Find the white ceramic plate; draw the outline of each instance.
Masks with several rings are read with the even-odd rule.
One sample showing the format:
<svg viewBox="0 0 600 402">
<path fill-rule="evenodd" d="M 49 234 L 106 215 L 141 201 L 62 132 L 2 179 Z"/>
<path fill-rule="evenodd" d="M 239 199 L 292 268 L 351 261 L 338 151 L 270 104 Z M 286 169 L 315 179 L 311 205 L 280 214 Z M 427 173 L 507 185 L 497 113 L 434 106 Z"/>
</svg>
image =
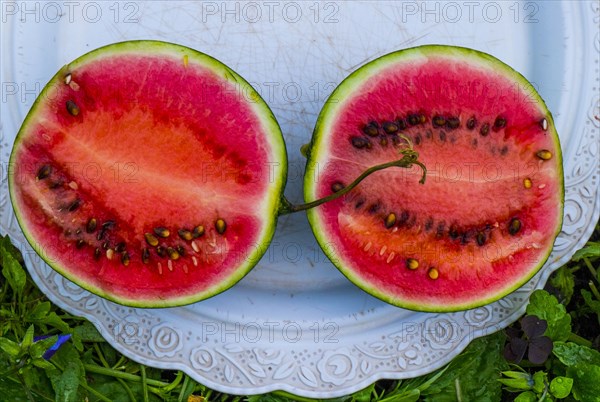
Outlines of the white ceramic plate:
<svg viewBox="0 0 600 402">
<path fill-rule="evenodd" d="M 406 378 L 428 373 L 450 361 L 473 339 L 502 328 L 521 316 L 530 292 L 543 286 L 551 272 L 569 259 L 590 235 L 600 211 L 598 63 L 600 48 L 598 3 L 593 1 L 372 2 L 219 2 L 215 1 L 135 2 L 2 2 L 2 101 L 0 141 L 1 175 L 0 228 L 20 246 L 31 274 L 47 297 L 67 311 L 88 318 L 118 351 L 144 364 L 169 369 L 182 369 L 210 388 L 234 394 L 255 394 L 279 389 L 309 397 L 333 397 L 356 391 L 381 378 Z M 349 283 L 324 256 L 318 248 L 303 214 L 281 217 L 272 246 L 258 266 L 236 286 L 215 298 L 186 307 L 158 310 L 126 308 L 104 300 L 81 289 L 52 271 L 25 242 L 11 209 L 6 183 L 7 162 L 15 134 L 37 93 L 62 65 L 94 48 L 117 41 L 144 38 L 161 39 L 187 45 L 217 57 L 250 81 L 273 109 L 283 129 L 290 154 L 288 198 L 300 201 L 304 162 L 298 148 L 309 139 L 318 112 L 330 91 L 349 73 L 367 61 L 394 50 L 430 42 L 467 46 L 491 53 L 518 69 L 536 85 L 555 117 L 564 152 L 566 188 L 564 228 L 545 267 L 530 283 L 502 300 L 482 308 L 451 314 L 423 314 L 395 308 L 365 294 Z"/>
</svg>

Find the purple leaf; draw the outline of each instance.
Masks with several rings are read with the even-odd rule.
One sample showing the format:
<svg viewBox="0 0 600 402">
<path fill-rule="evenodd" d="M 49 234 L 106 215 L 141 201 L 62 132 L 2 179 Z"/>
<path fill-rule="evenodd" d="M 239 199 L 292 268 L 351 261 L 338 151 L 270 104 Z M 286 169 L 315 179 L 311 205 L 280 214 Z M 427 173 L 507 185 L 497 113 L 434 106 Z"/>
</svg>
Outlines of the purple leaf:
<svg viewBox="0 0 600 402">
<path fill-rule="evenodd" d="M 521 321 L 521 326 L 523 330 L 527 337 L 531 339 L 539 337 L 543 335 L 546 330 L 548 325 L 546 320 L 541 319 L 534 315 L 528 315 L 523 317 Z"/>
<path fill-rule="evenodd" d="M 527 341 L 520 338 L 512 338 L 509 343 L 505 346 L 504 353 L 504 357 L 509 361 L 517 363 L 521 361 L 524 355 L 527 348 Z"/>
<path fill-rule="evenodd" d="M 535 338 L 530 340 L 528 355 L 528 360 L 532 363 L 537 364 L 541 364 L 545 362 L 549 356 L 552 351 L 553 347 L 553 343 L 551 339 L 545 335 L 541 337 Z"/>
</svg>

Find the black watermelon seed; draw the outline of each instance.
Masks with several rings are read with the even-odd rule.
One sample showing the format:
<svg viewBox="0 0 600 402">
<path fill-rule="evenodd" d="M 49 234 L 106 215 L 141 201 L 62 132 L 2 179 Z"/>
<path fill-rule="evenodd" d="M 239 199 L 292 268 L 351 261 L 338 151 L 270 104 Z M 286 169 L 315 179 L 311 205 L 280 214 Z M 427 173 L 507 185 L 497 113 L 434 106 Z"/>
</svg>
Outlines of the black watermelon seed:
<svg viewBox="0 0 600 402">
<path fill-rule="evenodd" d="M 504 156 L 505 155 L 508 153 L 508 147 L 509 146 L 505 145 L 501 148 L 500 153 L 500 154 Z"/>
<path fill-rule="evenodd" d="M 184 256 L 185 254 L 185 248 L 183 246 L 179 245 L 178 244 L 175 248 L 177 252 L 178 252 L 180 256 Z"/>
<path fill-rule="evenodd" d="M 126 251 L 124 251 L 121 256 L 121 261 L 124 266 L 128 266 L 130 262 L 130 256 L 128 252 Z"/>
<path fill-rule="evenodd" d="M 389 229 L 390 228 L 396 223 L 396 216 L 394 213 L 390 213 L 384 220 L 384 223 L 385 227 Z"/>
<path fill-rule="evenodd" d="M 412 126 L 414 126 L 420 123 L 420 116 L 417 114 L 411 114 L 407 116 L 408 123 Z"/>
<path fill-rule="evenodd" d="M 386 147 L 388 145 L 388 141 L 386 137 L 385 136 L 381 136 L 379 142 L 381 146 Z"/>
<path fill-rule="evenodd" d="M 467 129 L 472 130 L 476 127 L 477 123 L 477 122 L 475 118 L 476 117 L 472 117 L 468 119 L 466 125 Z"/>
<path fill-rule="evenodd" d="M 487 238 L 486 234 L 483 232 L 478 232 L 476 236 L 476 240 L 478 245 L 481 246 L 485 245 Z"/>
<path fill-rule="evenodd" d="M 400 226 L 404 226 L 402 225 L 406 224 L 410 217 L 409 213 L 407 210 L 403 210 L 400 215 L 399 219 L 398 220 L 398 225 Z"/>
<path fill-rule="evenodd" d="M 49 165 L 44 165 L 40 167 L 37 173 L 36 178 L 39 180 L 43 180 L 50 176 L 50 175 L 52 172 L 52 167 Z"/>
<path fill-rule="evenodd" d="M 437 115 L 435 116 L 434 116 L 432 120 L 433 126 L 438 127 L 442 127 L 446 124 L 446 120 L 443 116 Z"/>
<path fill-rule="evenodd" d="M 76 242 L 76 248 L 79 249 L 83 248 L 85 245 L 86 244 L 84 240 L 80 239 Z"/>
<path fill-rule="evenodd" d="M 156 250 L 157 255 L 160 257 L 165 257 L 167 252 L 166 251 L 165 247 L 161 246 L 157 246 L 155 250 Z"/>
<path fill-rule="evenodd" d="M 420 145 L 422 141 L 422 139 L 421 134 L 417 134 L 414 139 L 415 145 Z"/>
<path fill-rule="evenodd" d="M 181 229 L 177 231 L 180 238 L 186 241 L 191 241 L 194 237 L 193 233 L 190 231 L 186 229 Z"/>
<path fill-rule="evenodd" d="M 110 247 L 110 242 L 106 241 L 104 243 L 103 241 L 102 247 L 104 250 L 108 250 Z"/>
<path fill-rule="evenodd" d="M 471 144 L 474 148 L 477 148 L 478 144 L 478 142 L 477 138 L 473 138 L 475 139 L 472 139 Z"/>
<path fill-rule="evenodd" d="M 500 116 L 498 116 L 495 121 L 494 124 L 494 130 L 497 131 L 505 127 L 506 125 L 506 119 Z"/>
<path fill-rule="evenodd" d="M 450 238 L 455 239 L 459 237 L 460 235 L 456 226 L 455 225 L 451 225 L 449 229 L 448 235 L 449 233 Z"/>
<path fill-rule="evenodd" d="M 99 249 L 101 248 L 96 248 L 94 251 L 94 258 L 97 262 L 99 260 L 102 254 L 101 250 Z"/>
<path fill-rule="evenodd" d="M 153 230 L 156 235 L 162 238 L 168 238 L 170 235 L 170 230 L 164 227 L 157 227 L 153 229 Z"/>
<path fill-rule="evenodd" d="M 378 123 L 374 121 L 369 122 L 366 126 L 364 126 L 362 131 L 366 134 L 373 137 L 377 136 L 379 133 L 378 127 L 379 127 Z"/>
<path fill-rule="evenodd" d="M 79 115 L 80 111 L 80 110 L 76 103 L 72 100 L 68 100 L 66 103 L 66 108 L 70 115 L 75 116 Z"/>
<path fill-rule="evenodd" d="M 424 228 L 427 232 L 431 230 L 433 226 L 433 222 L 434 223 L 432 218 L 428 218 L 425 223 Z"/>
<path fill-rule="evenodd" d="M 485 123 L 481 126 L 480 131 L 480 135 L 485 137 L 486 136 L 489 134 L 489 130 L 490 128 L 489 123 Z"/>
<path fill-rule="evenodd" d="M 380 204 L 378 203 L 374 204 L 373 203 L 370 207 L 369 205 L 368 212 L 371 214 L 373 214 L 377 212 L 380 208 Z"/>
<path fill-rule="evenodd" d="M 390 122 L 387 122 L 383 123 L 383 129 L 387 134 L 391 134 L 396 133 L 399 129 L 398 125 L 396 123 Z"/>
<path fill-rule="evenodd" d="M 142 256 L 142 261 L 144 264 L 148 264 L 149 262 L 150 257 L 150 253 L 148 249 L 149 248 L 143 248 L 141 258 Z"/>
<path fill-rule="evenodd" d="M 227 225 L 225 221 L 222 219 L 220 218 L 215 221 L 215 228 L 217 232 L 217 233 L 222 234 L 226 231 L 227 227 Z"/>
<path fill-rule="evenodd" d="M 406 120 L 402 119 L 398 119 L 396 122 L 397 126 L 398 126 L 399 130 L 405 130 L 407 128 L 407 124 Z"/>
<path fill-rule="evenodd" d="M 75 200 L 70 204 L 69 203 L 68 210 L 69 212 L 73 212 L 77 210 L 81 205 L 82 201 L 78 198 Z"/>
<path fill-rule="evenodd" d="M 351 142 L 354 147 L 358 149 L 362 149 L 370 146 L 370 142 L 367 138 L 361 137 L 351 137 Z"/>
<path fill-rule="evenodd" d="M 199 225 L 194 228 L 192 233 L 194 238 L 198 238 L 205 234 L 205 230 L 204 226 L 200 225 Z"/>
<path fill-rule="evenodd" d="M 118 253 L 124 252 L 126 248 L 126 244 L 123 242 L 118 242 L 115 247 L 115 251 Z"/>
<path fill-rule="evenodd" d="M 332 182 L 331 188 L 332 192 L 336 193 L 344 188 L 344 185 L 340 182 L 334 182 L 333 184 Z"/>
<path fill-rule="evenodd" d="M 433 133 L 432 130 L 428 130 L 430 129 L 426 130 L 425 135 L 427 139 L 431 139 L 433 137 Z"/>
<path fill-rule="evenodd" d="M 90 218 L 87 223 L 86 226 L 86 232 L 90 234 L 94 232 L 97 228 L 97 220 L 94 218 Z"/>
<path fill-rule="evenodd" d="M 359 209 L 363 207 L 365 203 L 365 200 L 363 199 L 359 199 L 355 205 L 355 209 Z"/>
<path fill-rule="evenodd" d="M 458 117 L 451 117 L 447 119 L 447 125 L 446 123 L 447 128 L 451 130 L 456 129 L 460 126 L 460 121 Z"/>
<path fill-rule="evenodd" d="M 515 235 L 520 231 L 522 226 L 521 222 L 518 218 L 514 218 L 510 221 L 509 226 L 509 228 L 508 229 L 510 234 L 514 236 Z"/>
<path fill-rule="evenodd" d="M 439 133 L 439 135 L 440 141 L 445 142 L 446 140 L 446 134 L 442 129 Z"/>
<path fill-rule="evenodd" d="M 444 223 L 443 221 L 439 223 L 437 227 L 436 232 L 437 237 L 441 237 L 444 235 L 445 229 L 445 221 Z"/>
</svg>

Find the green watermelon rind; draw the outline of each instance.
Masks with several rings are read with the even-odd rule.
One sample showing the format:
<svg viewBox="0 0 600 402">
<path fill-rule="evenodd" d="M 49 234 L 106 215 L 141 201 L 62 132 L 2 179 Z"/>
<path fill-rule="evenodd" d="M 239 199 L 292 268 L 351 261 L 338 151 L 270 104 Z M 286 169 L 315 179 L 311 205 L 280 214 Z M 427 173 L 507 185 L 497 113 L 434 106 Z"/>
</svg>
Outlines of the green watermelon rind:
<svg viewBox="0 0 600 402">
<path fill-rule="evenodd" d="M 279 174 L 275 174 L 269 186 L 271 190 L 261 216 L 268 220 L 259 236 L 258 246 L 228 278 L 201 292 L 181 297 L 162 300 L 150 299 L 131 299 L 124 297 L 118 297 L 99 288 L 83 281 L 74 274 L 66 270 L 57 262 L 46 259 L 40 254 L 47 264 L 63 276 L 86 290 L 116 303 L 133 307 L 150 308 L 176 307 L 186 305 L 212 297 L 230 288 L 248 274 L 264 255 L 274 235 L 287 176 L 287 151 L 280 127 L 272 111 L 255 89 L 241 76 L 218 60 L 202 52 L 177 44 L 153 40 L 134 40 L 107 45 L 88 52 L 62 67 L 48 82 L 34 102 L 23 122 L 15 140 L 9 161 L 9 167 L 14 165 L 15 151 L 19 146 L 28 122 L 35 115 L 40 103 L 49 93 L 55 85 L 62 85 L 65 74 L 89 62 L 93 62 L 101 57 L 120 53 L 161 54 L 176 55 L 182 57 L 187 56 L 189 64 L 196 62 L 208 68 L 226 80 L 244 86 L 244 92 L 252 101 L 254 113 L 260 118 L 265 133 L 270 134 L 268 141 L 273 149 L 273 154 L 278 156 Z M 8 185 L 11 202 L 15 215 L 25 237 L 32 248 L 36 251 L 40 245 L 31 235 L 27 229 L 27 222 L 13 196 L 14 176 L 10 173 L 14 170 L 9 168 Z"/>
<path fill-rule="evenodd" d="M 508 65 L 491 55 L 474 49 L 445 45 L 423 45 L 389 53 L 367 63 L 356 70 L 348 76 L 339 84 L 328 98 L 317 119 L 311 140 L 307 149 L 307 161 L 304 182 L 304 197 L 306 202 L 316 199 L 317 182 L 313 174 L 317 169 L 317 163 L 329 150 L 321 143 L 326 137 L 338 109 L 343 106 L 345 100 L 368 78 L 374 76 L 391 64 L 413 58 L 428 57 L 428 55 L 442 55 L 478 63 L 494 71 L 503 73 L 521 86 L 540 107 L 548 121 L 548 133 L 556 144 L 559 171 L 560 185 L 561 190 L 557 231 L 551 235 L 555 239 L 561 230 L 563 220 L 564 200 L 564 175 L 560 142 L 553 118 L 545 103 L 537 91 L 525 77 Z M 308 219 L 315 238 L 325 254 L 345 277 L 369 294 L 395 306 L 415 311 L 430 312 L 451 312 L 471 309 L 494 302 L 513 292 L 531 280 L 547 261 L 552 251 L 551 249 L 527 274 L 502 291 L 472 303 L 445 305 L 414 303 L 391 296 L 366 283 L 343 263 L 344 256 L 337 254 L 323 234 L 325 230 L 315 208 L 307 211 Z"/>
</svg>

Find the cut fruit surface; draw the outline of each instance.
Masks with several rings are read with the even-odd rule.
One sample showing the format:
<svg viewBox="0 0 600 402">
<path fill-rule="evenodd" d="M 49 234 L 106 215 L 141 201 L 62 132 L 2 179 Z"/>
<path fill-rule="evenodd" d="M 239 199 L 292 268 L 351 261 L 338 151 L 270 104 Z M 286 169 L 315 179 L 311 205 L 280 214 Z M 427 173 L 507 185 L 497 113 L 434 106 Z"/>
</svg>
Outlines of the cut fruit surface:
<svg viewBox="0 0 600 402">
<path fill-rule="evenodd" d="M 392 53 L 367 64 L 349 76 L 333 93 L 319 116 L 310 147 L 305 180 L 305 199 L 309 201 L 326 196 L 350 183 L 367 168 L 399 158 L 399 151 L 412 146 L 427 169 L 426 184 L 419 184 L 422 170 L 389 168 L 371 175 L 345 196 L 308 212 L 309 220 L 320 245 L 343 274 L 366 291 L 394 305 L 422 311 L 452 311 L 476 307 L 498 299 L 521 286 L 541 268 L 550 253 L 562 223 L 564 188 L 560 145 L 552 117 L 541 98 L 525 78 L 492 56 L 469 49 L 431 45 Z"/>
<path fill-rule="evenodd" d="M 186 304 L 209 297 L 226 289 L 238 281 L 258 262 L 272 238 L 286 175 L 286 153 L 280 130 L 269 108 L 244 79 L 217 60 L 186 47 L 155 41 L 134 41 L 110 45 L 91 52 L 63 67 L 46 86 L 24 121 L 13 148 L 9 181 L 12 202 L 20 225 L 32 245 L 54 269 L 88 290 L 123 304 L 146 307 L 162 307 Z"/>
</svg>

